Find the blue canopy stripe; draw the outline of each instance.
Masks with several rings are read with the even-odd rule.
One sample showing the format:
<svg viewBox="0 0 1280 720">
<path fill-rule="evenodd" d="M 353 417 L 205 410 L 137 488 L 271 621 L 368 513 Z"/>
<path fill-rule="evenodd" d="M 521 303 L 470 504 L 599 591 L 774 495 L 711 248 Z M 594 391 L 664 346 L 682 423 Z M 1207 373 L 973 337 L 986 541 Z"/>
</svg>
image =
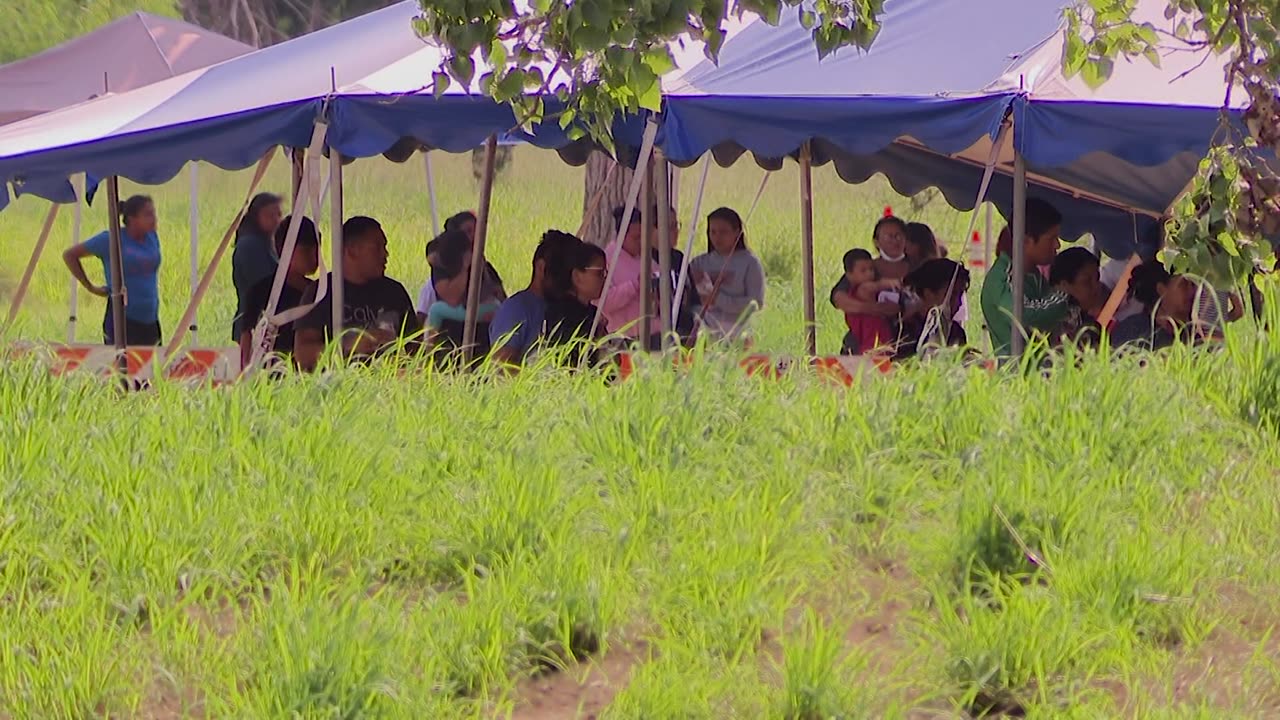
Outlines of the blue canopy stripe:
<svg viewBox="0 0 1280 720">
<path fill-rule="evenodd" d="M 868 154 L 884 148 L 900 137 L 911 137 L 943 153 L 960 152 L 984 136 L 995 137 L 1013 99 L 1012 93 L 965 98 L 866 97 L 852 98 L 770 98 L 752 97 L 668 98 L 659 142 L 668 158 L 678 164 L 690 164 L 719 144 L 732 143 L 763 157 L 779 157 L 794 154 L 805 141 L 818 138 L 852 154 Z"/>
</svg>

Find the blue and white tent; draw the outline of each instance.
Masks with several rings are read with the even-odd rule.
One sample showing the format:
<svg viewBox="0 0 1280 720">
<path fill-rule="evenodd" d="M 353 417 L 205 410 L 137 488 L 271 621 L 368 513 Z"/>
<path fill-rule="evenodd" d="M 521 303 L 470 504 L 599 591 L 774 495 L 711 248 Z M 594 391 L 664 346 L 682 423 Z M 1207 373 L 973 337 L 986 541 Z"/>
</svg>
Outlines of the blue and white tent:
<svg viewBox="0 0 1280 720">
<path fill-rule="evenodd" d="M 1094 92 L 1078 80 L 1063 80 L 1064 0 L 887 0 L 881 33 L 868 53 L 845 48 L 820 61 L 809 34 L 792 12 L 775 28 L 758 22 L 724 45 L 718 67 L 707 61 L 668 85 L 661 146 L 672 161 L 686 165 L 709 151 L 724 165 L 750 151 L 764 167 L 773 167 L 811 140 L 816 162 L 832 161 L 843 179 L 856 183 L 883 172 L 896 190 L 908 195 L 935 185 L 957 209 L 971 209 L 1001 121 L 1012 112 L 1014 143 L 1027 160 L 1030 194 L 1055 202 L 1068 218 L 1063 233 L 1070 238 L 1091 232 L 1109 254 L 1127 256 L 1136 237 L 1151 227 L 1187 184 L 1210 143 L 1226 88 L 1221 60 L 1203 63 L 1183 42 L 1168 39 L 1159 69 L 1144 60 L 1117 62 L 1110 82 Z M 1013 201 L 1013 149 L 1006 145 L 995 154 L 997 174 L 987 195 L 1008 218 Z M 1176 20 L 1164 19 L 1165 0 L 1140 0 L 1136 18 L 1172 31 Z"/>
<path fill-rule="evenodd" d="M 405 2 L 300 38 L 128 92 L 104 97 L 67 109 L 0 128 L 0 179 L 14 182 L 16 187 L 42 185 L 45 178 L 67 177 L 82 171 L 99 178 L 115 174 L 145 185 L 169 181 L 189 160 L 202 160 L 227 169 L 247 168 L 273 146 L 306 147 L 325 99 L 337 85 L 357 80 L 423 47 L 410 25 L 417 4 Z"/>
<path fill-rule="evenodd" d="M 439 99 L 430 89 L 432 72 L 439 67 L 440 51 L 417 36 L 411 20 L 421 11 L 416 0 L 407 1 L 251 54 L 128 92 L 99 98 L 77 106 L 0 128 L 0 180 L 60 202 L 71 198 L 46 196 L 40 190 L 80 171 L 97 178 L 115 175 L 143 184 L 159 184 L 173 178 L 188 161 L 205 161 L 225 169 L 242 169 L 256 162 L 270 147 L 307 147 L 315 121 L 324 117 L 329 122 L 329 145 L 350 158 L 386 153 L 400 160 L 419 147 L 458 152 L 478 147 L 489 135 L 498 134 L 548 148 L 568 150 L 575 146 L 555 121 L 527 133 L 518 131 L 512 110 L 478 94 L 475 89 L 454 85 Z M 639 144 L 643 118 L 620 123 L 615 133 L 622 145 Z"/>
</svg>

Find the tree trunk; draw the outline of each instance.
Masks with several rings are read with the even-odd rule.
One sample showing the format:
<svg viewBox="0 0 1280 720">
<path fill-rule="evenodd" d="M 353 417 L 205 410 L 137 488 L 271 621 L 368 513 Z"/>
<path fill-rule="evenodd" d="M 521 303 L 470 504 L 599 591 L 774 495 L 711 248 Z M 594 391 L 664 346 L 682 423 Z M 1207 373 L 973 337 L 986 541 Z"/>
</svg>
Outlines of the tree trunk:
<svg viewBox="0 0 1280 720">
<path fill-rule="evenodd" d="M 596 151 L 589 156 L 585 169 L 583 232 L 581 239 L 603 247 L 614 239 L 616 232 L 613 215 L 614 209 L 625 205 L 627 192 L 633 176 L 633 171 L 616 164 L 612 158 L 602 152 Z M 610 176 L 610 168 L 615 168 Z"/>
<path fill-rule="evenodd" d="M 606 245 L 615 238 L 616 231 L 613 214 L 615 208 L 625 206 L 628 190 L 634 173 L 624 166 L 618 165 L 606 154 L 595 150 L 589 157 L 585 167 L 585 179 L 583 201 L 583 240 L 601 246 Z M 671 166 L 672 170 L 668 184 L 670 206 L 678 219 L 678 170 Z M 643 189 L 637 200 L 635 215 L 640 215 L 639 198 L 643 196 Z M 601 193 L 600 189 L 608 178 L 608 182 Z M 616 166 L 611 177 L 609 169 Z"/>
</svg>

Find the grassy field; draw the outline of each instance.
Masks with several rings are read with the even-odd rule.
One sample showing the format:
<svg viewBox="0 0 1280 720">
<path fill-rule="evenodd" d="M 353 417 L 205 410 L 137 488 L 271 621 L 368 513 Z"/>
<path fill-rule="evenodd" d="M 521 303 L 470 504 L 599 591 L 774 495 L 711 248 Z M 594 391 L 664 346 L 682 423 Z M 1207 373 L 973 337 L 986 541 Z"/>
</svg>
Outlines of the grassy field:
<svg viewBox="0 0 1280 720">
<path fill-rule="evenodd" d="M 779 718 L 943 718 L 1007 714 L 1051 719 L 1280 717 L 1279 572 L 1280 365 L 1269 349 L 1280 337 L 1240 324 L 1219 351 L 1178 349 L 1155 360 L 1071 357 L 1050 372 L 989 372 L 943 359 L 840 390 L 801 374 L 766 383 L 710 358 L 681 373 L 655 360 L 622 385 L 540 370 L 504 379 L 362 370 L 209 390 L 166 385 L 126 396 L 88 377 L 53 378 L 27 361 L 0 365 L 0 717 L 13 718 Z M 521 279 L 532 242 L 545 225 L 574 226 L 580 201 L 577 173 L 523 153 L 499 191 L 493 259 L 505 275 Z M 394 239 L 391 274 L 418 282 L 429 223 L 417 167 L 364 163 L 351 170 L 349 210 L 385 218 Z M 751 225 L 752 243 L 778 255 L 770 305 L 759 326 L 765 346 L 794 353 L 800 346 L 795 172 L 779 174 Z M 847 243 L 862 241 L 883 204 L 908 205 L 883 187 L 847 188 L 825 173 L 819 185 L 819 267 L 830 277 Z M 24 326 L 31 336 L 60 337 L 67 280 L 52 261 L 42 267 Z M 17 275 L 42 209 L 27 202 L 0 215 L 6 271 Z M 760 172 L 745 168 L 713 173 L 709 204 L 749 205 Z M 244 178 L 214 178 L 203 213 L 213 236 Z M 446 208 L 473 204 L 466 160 L 443 162 Z M 158 191 L 166 235 L 182 248 L 182 187 Z M 228 278 L 218 284 L 204 326 L 226 326 L 231 314 Z M 185 253 L 171 250 L 164 280 L 169 296 L 185 295 Z M 925 216 L 951 239 L 965 227 L 961 216 L 932 206 Z M 823 309 L 822 349 L 834 350 L 839 317 Z"/>
</svg>

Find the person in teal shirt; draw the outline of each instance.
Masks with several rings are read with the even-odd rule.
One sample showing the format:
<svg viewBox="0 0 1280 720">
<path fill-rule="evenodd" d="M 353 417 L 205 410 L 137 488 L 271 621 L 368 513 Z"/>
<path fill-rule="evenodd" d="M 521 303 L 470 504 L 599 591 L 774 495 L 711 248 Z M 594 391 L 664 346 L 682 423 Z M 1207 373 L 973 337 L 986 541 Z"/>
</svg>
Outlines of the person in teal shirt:
<svg viewBox="0 0 1280 720">
<path fill-rule="evenodd" d="M 136 195 L 121 203 L 119 210 L 121 218 L 122 273 L 124 282 L 126 326 L 125 337 L 130 346 L 156 346 L 164 342 L 159 321 L 158 272 L 161 262 L 161 250 L 157 232 L 157 219 L 154 203 L 149 196 Z M 91 293 L 108 299 L 111 294 L 109 258 L 109 231 L 104 231 L 64 252 L 63 258 L 74 277 Z M 88 256 L 98 257 L 103 265 L 105 284 L 100 286 L 89 280 L 81 261 Z M 113 345 L 115 336 L 111 305 L 108 301 L 103 324 L 104 344 Z"/>
<path fill-rule="evenodd" d="M 1015 270 L 1024 274 L 1024 293 L 1022 309 L 1022 331 L 1029 335 L 1051 335 L 1061 327 L 1069 312 L 1068 297 L 1054 288 L 1038 268 L 1051 265 L 1058 251 L 1063 216 L 1053 205 L 1039 198 L 1028 198 L 1026 202 L 1026 235 L 1023 239 L 1023 268 L 1012 268 L 1012 235 L 1009 227 L 1002 232 L 997 248 L 997 256 L 985 278 L 981 295 L 981 306 L 995 355 L 1000 356 L 1009 355 L 1013 331 L 1013 297 L 1012 286 Z"/>
<path fill-rule="evenodd" d="M 427 308 L 426 323 L 428 343 L 432 348 L 441 347 L 452 349 L 462 348 L 471 261 L 470 241 L 462 231 L 448 230 L 432 241 L 429 255 L 431 266 L 431 280 L 436 292 L 436 300 Z M 478 306 L 474 356 L 484 356 L 490 349 L 488 325 L 499 307 L 499 301 L 491 298 Z"/>
</svg>

